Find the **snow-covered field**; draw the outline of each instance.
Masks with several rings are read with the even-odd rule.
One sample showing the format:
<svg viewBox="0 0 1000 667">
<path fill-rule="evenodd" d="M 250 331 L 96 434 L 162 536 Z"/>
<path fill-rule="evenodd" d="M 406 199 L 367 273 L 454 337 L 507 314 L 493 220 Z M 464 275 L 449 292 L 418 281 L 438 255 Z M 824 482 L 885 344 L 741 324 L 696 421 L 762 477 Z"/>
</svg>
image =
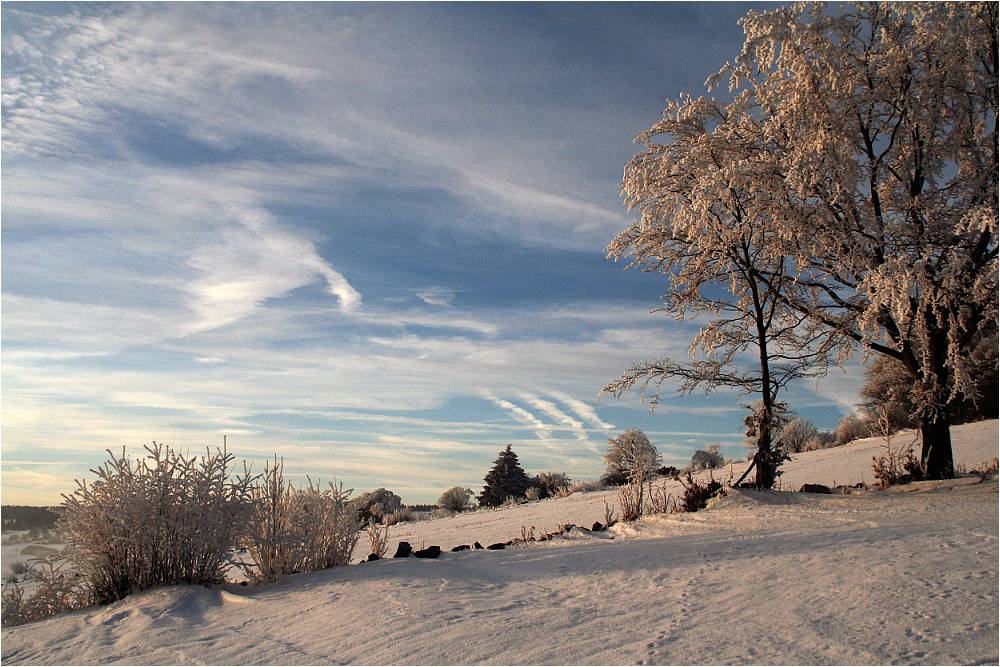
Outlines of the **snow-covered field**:
<svg viewBox="0 0 1000 667">
<path fill-rule="evenodd" d="M 971 664 L 998 663 L 998 484 L 995 476 L 983 483 L 975 476 L 942 483 L 922 483 L 859 496 L 734 492 L 700 514 L 649 517 L 606 534 L 584 534 L 502 551 L 449 553 L 436 560 L 391 560 L 286 578 L 275 586 L 216 589 L 177 587 L 149 591 L 114 604 L 3 631 L 2 660 L 5 664 L 127 663 L 132 664 L 339 664 L 517 664 L 838 663 Z M 445 547 L 477 540 L 486 543 L 519 535 L 521 525 L 550 529 L 561 523 L 587 524 L 603 519 L 603 493 L 589 493 L 502 510 L 399 526 L 393 538 Z M 871 482 L 870 462 L 880 443 L 872 440 L 801 456 L 787 465 L 782 484 Z M 998 455 L 997 421 L 955 428 L 956 462 L 972 468 Z"/>
</svg>

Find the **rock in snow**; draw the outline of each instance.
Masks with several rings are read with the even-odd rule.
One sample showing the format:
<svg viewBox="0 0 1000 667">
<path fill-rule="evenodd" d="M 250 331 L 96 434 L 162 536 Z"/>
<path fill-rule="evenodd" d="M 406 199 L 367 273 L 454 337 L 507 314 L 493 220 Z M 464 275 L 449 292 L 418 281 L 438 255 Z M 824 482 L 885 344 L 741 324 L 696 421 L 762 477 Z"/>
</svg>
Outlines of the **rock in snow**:
<svg viewBox="0 0 1000 667">
<path fill-rule="evenodd" d="M 441 553 L 441 546 L 433 545 L 422 549 L 411 552 L 416 558 L 431 558 L 429 559 L 437 558 Z"/>
</svg>

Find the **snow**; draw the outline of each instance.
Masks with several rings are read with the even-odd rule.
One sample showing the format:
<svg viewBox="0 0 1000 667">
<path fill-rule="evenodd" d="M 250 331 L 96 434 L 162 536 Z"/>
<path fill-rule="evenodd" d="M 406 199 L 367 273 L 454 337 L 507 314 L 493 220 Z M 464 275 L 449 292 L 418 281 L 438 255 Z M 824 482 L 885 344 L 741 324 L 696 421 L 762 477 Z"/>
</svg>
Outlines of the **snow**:
<svg viewBox="0 0 1000 667">
<path fill-rule="evenodd" d="M 995 476 L 981 483 L 978 477 L 923 483 L 862 495 L 826 495 L 732 491 L 704 513 L 647 517 L 635 524 L 614 526 L 610 535 L 576 530 L 566 538 L 498 551 L 447 553 L 437 560 L 392 560 L 288 577 L 272 586 L 215 588 L 173 587 L 140 593 L 110 606 L 90 609 L 3 631 L 2 660 L 5 664 L 198 664 L 660 664 L 664 663 L 845 664 L 873 663 L 936 664 L 998 663 L 998 484 Z M 605 493 L 594 493 L 400 526 L 392 538 L 450 547 L 456 544 L 511 539 L 526 525 L 548 530 L 563 522 L 584 525 L 603 519 Z M 880 443 L 873 440 L 799 456 L 787 466 L 784 484 L 871 481 L 870 462 Z M 957 463 L 972 468 L 998 455 L 997 421 L 957 427 L 953 432 Z"/>
</svg>

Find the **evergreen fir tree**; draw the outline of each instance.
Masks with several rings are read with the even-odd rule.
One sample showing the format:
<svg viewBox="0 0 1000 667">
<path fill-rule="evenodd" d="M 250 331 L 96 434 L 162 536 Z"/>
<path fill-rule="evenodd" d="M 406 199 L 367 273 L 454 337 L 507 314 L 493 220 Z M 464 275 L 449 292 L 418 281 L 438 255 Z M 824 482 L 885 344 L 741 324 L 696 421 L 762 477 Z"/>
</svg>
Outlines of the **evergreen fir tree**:
<svg viewBox="0 0 1000 667">
<path fill-rule="evenodd" d="M 508 444 L 505 449 L 501 451 L 493 466 L 484 479 L 486 483 L 479 497 L 479 506 L 496 506 L 501 504 L 509 497 L 519 498 L 524 497 L 527 490 L 531 485 L 530 479 L 519 464 L 518 457 L 512 450 L 512 446 Z"/>
</svg>

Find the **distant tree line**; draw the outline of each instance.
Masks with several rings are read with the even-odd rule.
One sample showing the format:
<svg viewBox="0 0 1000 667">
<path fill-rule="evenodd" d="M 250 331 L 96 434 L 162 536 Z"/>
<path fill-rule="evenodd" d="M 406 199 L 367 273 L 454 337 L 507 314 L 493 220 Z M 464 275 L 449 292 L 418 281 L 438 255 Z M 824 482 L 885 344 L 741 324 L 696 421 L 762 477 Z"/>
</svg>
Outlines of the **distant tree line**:
<svg viewBox="0 0 1000 667">
<path fill-rule="evenodd" d="M 59 516 L 55 509 L 50 507 L 15 505 L 4 505 L 0 510 L 0 517 L 2 517 L 2 526 L 3 530 L 53 529 Z"/>
</svg>

